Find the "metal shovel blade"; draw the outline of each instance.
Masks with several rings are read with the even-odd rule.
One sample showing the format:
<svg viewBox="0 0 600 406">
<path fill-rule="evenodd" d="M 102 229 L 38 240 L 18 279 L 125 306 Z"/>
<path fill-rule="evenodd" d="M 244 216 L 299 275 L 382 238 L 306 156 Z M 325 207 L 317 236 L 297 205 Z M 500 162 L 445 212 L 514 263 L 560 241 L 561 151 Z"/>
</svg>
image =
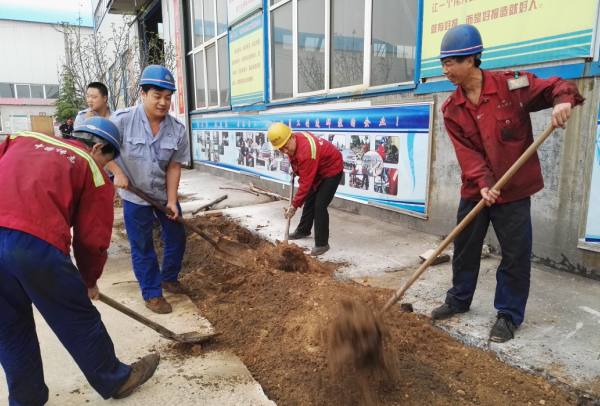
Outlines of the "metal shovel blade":
<svg viewBox="0 0 600 406">
<path fill-rule="evenodd" d="M 178 334 L 174 334 L 171 336 L 164 335 L 164 337 L 181 343 L 192 344 L 199 344 L 204 342 L 209 341 L 213 338 L 220 335 L 220 333 L 204 334 L 197 332 L 187 332 L 189 333 Z"/>
<path fill-rule="evenodd" d="M 243 244 L 223 237 L 219 237 L 218 242 L 219 246 L 221 247 L 223 251 L 229 254 L 238 256 L 246 254 L 249 251 L 253 249 L 246 244 Z"/>
</svg>

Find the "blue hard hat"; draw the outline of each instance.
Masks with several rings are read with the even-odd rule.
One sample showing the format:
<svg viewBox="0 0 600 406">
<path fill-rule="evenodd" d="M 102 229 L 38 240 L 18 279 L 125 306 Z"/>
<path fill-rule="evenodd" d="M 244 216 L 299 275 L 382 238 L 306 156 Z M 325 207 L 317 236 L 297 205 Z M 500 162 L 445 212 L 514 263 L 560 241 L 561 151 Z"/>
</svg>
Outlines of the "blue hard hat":
<svg viewBox="0 0 600 406">
<path fill-rule="evenodd" d="M 467 24 L 462 24 L 451 28 L 443 37 L 441 45 L 441 52 L 437 59 L 455 56 L 463 56 L 476 54 L 480 53 L 484 50 L 481 36 L 478 30 L 475 26 Z"/>
<path fill-rule="evenodd" d="M 171 72 L 166 68 L 162 66 L 158 65 L 150 65 L 145 68 L 142 74 L 140 82 L 140 86 L 149 84 L 161 87 L 169 90 L 176 91 L 175 83 L 174 78 Z"/>
<path fill-rule="evenodd" d="M 74 129 L 73 134 L 73 138 L 87 140 L 94 142 L 94 135 L 109 142 L 115 149 L 115 153 L 113 159 L 116 159 L 120 154 L 120 150 L 122 141 L 122 137 L 118 128 L 113 122 L 105 118 L 96 116 L 87 119 L 79 126 Z"/>
</svg>

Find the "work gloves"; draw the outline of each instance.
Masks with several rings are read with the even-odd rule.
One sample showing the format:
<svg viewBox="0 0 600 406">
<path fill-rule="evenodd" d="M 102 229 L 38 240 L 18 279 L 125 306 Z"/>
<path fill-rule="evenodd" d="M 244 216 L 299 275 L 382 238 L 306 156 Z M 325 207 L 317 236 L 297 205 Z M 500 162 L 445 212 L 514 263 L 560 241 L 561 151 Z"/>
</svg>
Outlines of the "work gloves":
<svg viewBox="0 0 600 406">
<path fill-rule="evenodd" d="M 295 214 L 297 210 L 297 208 L 292 206 L 288 209 L 284 208 L 285 214 L 285 219 L 291 219 Z"/>
</svg>

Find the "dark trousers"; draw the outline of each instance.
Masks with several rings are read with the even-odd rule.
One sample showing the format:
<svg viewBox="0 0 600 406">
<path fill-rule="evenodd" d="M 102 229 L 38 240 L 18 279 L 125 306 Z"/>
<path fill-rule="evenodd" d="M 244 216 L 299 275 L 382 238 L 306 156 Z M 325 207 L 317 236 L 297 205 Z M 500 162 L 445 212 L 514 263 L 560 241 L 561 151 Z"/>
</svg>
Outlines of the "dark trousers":
<svg viewBox="0 0 600 406">
<path fill-rule="evenodd" d="M 331 202 L 335 194 L 343 175 L 343 171 L 332 177 L 324 178 L 316 191 L 311 189 L 306 198 L 301 218 L 296 230 L 301 233 L 310 234 L 314 222 L 315 238 L 315 246 L 320 247 L 328 245 L 329 233 L 329 216 L 327 208 Z"/>
<path fill-rule="evenodd" d="M 102 323 L 100 314 L 87 296 L 87 289 L 79 272 L 68 255 L 41 239 L 20 231 L 0 227 L 0 362 L 5 372 L 9 391 L 9 406 L 42 406 L 48 401 L 49 391 L 45 384 L 39 342 L 36 332 L 32 304 L 36 306 L 44 319 L 73 358 L 92 387 L 105 399 L 111 398 L 123 385 L 131 374 L 131 368 L 117 360 L 111 339 Z M 54 374 L 60 374 L 61 370 L 55 370 Z"/>
<path fill-rule="evenodd" d="M 186 243 L 186 233 L 184 227 L 181 223 L 168 219 L 164 213 L 155 209 L 151 206 L 138 205 L 124 200 L 123 212 L 126 230 L 131 249 L 133 270 L 141 288 L 143 299 L 148 300 L 152 298 L 162 296 L 161 281 L 170 282 L 176 282 L 181 269 Z M 153 242 L 153 224 L 156 219 L 160 222 L 164 247 L 162 265 L 159 269 L 158 261 Z M 181 206 L 177 203 L 178 209 L 181 216 Z"/>
<path fill-rule="evenodd" d="M 472 301 L 477 283 L 480 266 L 481 252 L 487 231 L 491 222 L 501 247 L 502 259 L 496 274 L 497 281 L 494 305 L 498 311 L 510 315 L 514 324 L 518 326 L 523 322 L 525 309 L 529 293 L 532 245 L 532 231 L 530 211 L 530 197 L 518 201 L 485 207 L 457 237 L 454 242 L 453 271 L 453 286 L 447 293 L 446 303 L 463 310 L 469 309 Z M 476 206 L 477 202 L 461 199 L 458 211 L 458 222 L 462 221 L 471 210 Z"/>
</svg>

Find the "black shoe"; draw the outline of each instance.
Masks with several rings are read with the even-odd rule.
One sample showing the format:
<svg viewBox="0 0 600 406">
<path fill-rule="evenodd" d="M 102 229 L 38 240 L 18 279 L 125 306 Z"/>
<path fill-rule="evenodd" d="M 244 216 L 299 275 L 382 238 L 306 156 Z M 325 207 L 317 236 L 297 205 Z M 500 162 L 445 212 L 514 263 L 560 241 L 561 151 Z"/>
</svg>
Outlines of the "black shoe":
<svg viewBox="0 0 600 406">
<path fill-rule="evenodd" d="M 321 255 L 328 251 L 330 248 L 328 244 L 327 245 L 320 247 L 315 246 L 315 247 L 312 248 L 311 253 L 312 256 L 316 256 Z"/>
<path fill-rule="evenodd" d="M 470 309 L 462 310 L 454 307 L 446 303 L 434 309 L 431 314 L 432 319 L 437 320 L 441 320 L 449 318 L 459 313 L 465 313 Z"/>
<path fill-rule="evenodd" d="M 518 328 L 513 324 L 511 316 L 505 313 L 498 313 L 497 319 L 495 324 L 492 329 L 490 335 L 490 341 L 501 343 L 506 342 L 514 338 L 514 331 Z"/>
<path fill-rule="evenodd" d="M 291 233 L 290 232 L 288 239 L 291 240 L 296 240 L 308 237 L 312 234 L 310 233 L 302 233 L 297 230 Z"/>
</svg>

